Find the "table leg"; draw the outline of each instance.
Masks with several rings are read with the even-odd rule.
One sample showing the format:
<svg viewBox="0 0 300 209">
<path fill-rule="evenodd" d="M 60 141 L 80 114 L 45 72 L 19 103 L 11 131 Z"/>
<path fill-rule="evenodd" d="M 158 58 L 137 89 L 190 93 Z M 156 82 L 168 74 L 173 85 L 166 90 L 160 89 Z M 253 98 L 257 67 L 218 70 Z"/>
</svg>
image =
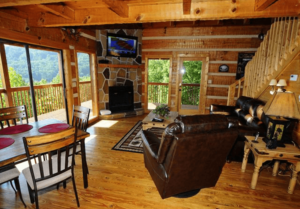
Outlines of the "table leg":
<svg viewBox="0 0 300 209">
<path fill-rule="evenodd" d="M 248 160 L 248 158 L 250 150 L 246 144 L 245 143 L 244 150 L 244 158 L 243 159 L 241 171 L 244 172 L 245 172 Z"/>
<path fill-rule="evenodd" d="M 84 184 L 84 188 L 87 188 L 88 186 L 88 181 L 87 172 L 88 174 L 87 167 L 86 157 L 85 146 L 85 139 L 82 139 L 80 145 L 81 143 L 81 154 L 82 164 L 83 178 Z"/>
<path fill-rule="evenodd" d="M 277 176 L 279 166 L 280 162 L 281 161 L 276 160 L 274 164 L 272 175 L 273 176 Z"/>
<path fill-rule="evenodd" d="M 259 171 L 263 163 L 263 160 L 257 156 L 255 157 L 254 166 L 254 172 L 252 177 L 251 186 L 250 184 L 251 189 L 255 189 L 256 188 L 259 172 Z"/>
<path fill-rule="evenodd" d="M 292 165 L 292 177 L 289 183 L 288 192 L 289 194 L 293 194 L 294 189 L 296 184 L 298 172 L 300 171 L 300 162 L 298 162 L 296 166 L 294 165 Z"/>
</svg>

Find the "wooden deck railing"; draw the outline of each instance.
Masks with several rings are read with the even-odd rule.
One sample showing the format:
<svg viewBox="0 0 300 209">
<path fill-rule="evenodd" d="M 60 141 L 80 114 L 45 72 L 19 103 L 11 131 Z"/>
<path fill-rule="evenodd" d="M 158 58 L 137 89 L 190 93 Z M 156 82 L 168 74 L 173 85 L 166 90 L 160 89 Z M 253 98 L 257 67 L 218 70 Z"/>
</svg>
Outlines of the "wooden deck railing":
<svg viewBox="0 0 300 209">
<path fill-rule="evenodd" d="M 37 111 L 38 115 L 39 115 L 55 111 L 64 108 L 64 103 L 63 99 L 64 97 L 62 84 L 45 84 L 47 85 L 42 85 L 34 86 L 34 87 L 36 102 Z M 32 105 L 30 93 L 30 87 L 17 87 L 10 90 L 12 90 L 12 94 L 13 106 L 17 106 L 25 104 L 27 106 L 28 114 L 29 117 L 33 117 Z"/>
<path fill-rule="evenodd" d="M 0 108 L 2 108 L 6 107 L 5 95 L 6 91 L 5 89 L 0 89 Z"/>
<path fill-rule="evenodd" d="M 268 87 L 270 80 L 274 78 L 276 79 L 284 69 L 300 50 L 299 36 L 300 34 L 300 22 L 298 17 L 279 17 L 281 18 L 276 18 L 270 29 L 264 38 L 264 40 L 261 44 L 252 60 L 248 63 L 245 70 L 245 74 L 244 87 L 243 95 L 255 98 L 259 97 L 264 90 Z M 233 99 L 236 94 L 229 90 L 228 95 L 228 103 L 232 103 Z M 232 86 L 236 85 L 236 81 L 231 87 L 232 91 L 237 89 Z"/>
<path fill-rule="evenodd" d="M 80 98 L 81 102 L 85 102 L 90 100 L 92 99 L 91 86 L 91 81 L 80 81 L 79 84 Z"/>
<path fill-rule="evenodd" d="M 168 89 L 169 91 L 168 83 L 148 83 L 148 101 L 149 103 L 153 103 L 168 104 Z"/>
</svg>

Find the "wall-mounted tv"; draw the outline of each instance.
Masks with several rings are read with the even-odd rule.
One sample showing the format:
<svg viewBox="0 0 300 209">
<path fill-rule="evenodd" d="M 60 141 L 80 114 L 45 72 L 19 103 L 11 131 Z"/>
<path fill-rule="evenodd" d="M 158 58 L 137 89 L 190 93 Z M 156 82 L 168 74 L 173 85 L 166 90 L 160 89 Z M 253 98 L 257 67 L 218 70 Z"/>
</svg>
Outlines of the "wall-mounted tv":
<svg viewBox="0 0 300 209">
<path fill-rule="evenodd" d="M 107 33 L 107 56 L 124 57 L 129 57 L 134 58 L 137 56 L 137 52 L 138 38 L 136 37 L 123 35 Z"/>
</svg>

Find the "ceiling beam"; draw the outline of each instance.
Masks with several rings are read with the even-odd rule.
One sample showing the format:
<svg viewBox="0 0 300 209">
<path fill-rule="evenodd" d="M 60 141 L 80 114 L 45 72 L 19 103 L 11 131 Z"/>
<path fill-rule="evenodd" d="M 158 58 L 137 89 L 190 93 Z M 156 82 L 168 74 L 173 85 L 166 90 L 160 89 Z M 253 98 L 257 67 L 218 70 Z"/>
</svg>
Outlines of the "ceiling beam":
<svg viewBox="0 0 300 209">
<path fill-rule="evenodd" d="M 56 15 L 64 18 L 70 20 L 74 20 L 74 10 L 67 6 L 60 4 L 51 4 L 46 5 L 35 5 L 38 7 L 48 12 L 50 12 Z"/>
<path fill-rule="evenodd" d="M 128 18 L 129 16 L 129 8 L 127 4 L 122 1 L 114 0 L 104 0 L 102 1 L 108 5 L 110 10 L 117 14 L 117 15 L 121 17 Z"/>
<path fill-rule="evenodd" d="M 39 4 L 44 3 L 42 4 L 53 3 L 68 2 L 72 1 L 77 2 L 88 1 L 90 0 L 0 0 L 0 7 L 20 6 L 31 5 L 35 4 Z"/>
<path fill-rule="evenodd" d="M 213 20 L 257 18 L 271 18 L 275 17 L 298 16 L 300 5 L 297 4 L 298 0 L 290 0 L 296 4 L 280 1 L 279 1 L 271 8 L 275 7 L 272 10 L 254 11 L 255 0 L 239 0 L 233 10 L 231 1 L 202 1 L 192 2 L 191 7 L 191 15 L 183 15 L 182 10 L 182 3 L 177 3 L 144 5 L 130 6 L 130 12 L 128 18 L 124 18 L 111 11 L 106 8 L 96 8 L 80 10 L 75 10 L 75 20 L 69 20 L 47 13 L 44 15 L 43 20 L 40 26 L 48 27 L 73 26 L 119 24 L 145 23 L 152 22 L 179 21 Z M 30 18 L 30 24 L 35 25 L 40 17 L 36 17 L 34 18 Z"/>
<path fill-rule="evenodd" d="M 191 11 L 191 4 L 192 0 L 183 0 L 183 14 L 186 15 L 190 15 Z"/>
<path fill-rule="evenodd" d="M 264 10 L 279 0 L 256 0 L 255 5 L 255 11 L 262 11 Z"/>
</svg>

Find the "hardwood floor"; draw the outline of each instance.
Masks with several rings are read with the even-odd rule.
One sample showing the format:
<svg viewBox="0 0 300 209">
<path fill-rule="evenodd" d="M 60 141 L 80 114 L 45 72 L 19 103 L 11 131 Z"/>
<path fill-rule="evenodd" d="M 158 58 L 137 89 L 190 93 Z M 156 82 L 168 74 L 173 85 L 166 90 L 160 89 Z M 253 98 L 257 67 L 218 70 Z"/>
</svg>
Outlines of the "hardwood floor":
<svg viewBox="0 0 300 209">
<path fill-rule="evenodd" d="M 161 199 L 151 178 L 144 166 L 142 154 L 110 150 L 133 126 L 138 120 L 142 120 L 146 115 L 137 117 L 106 121 L 102 120 L 88 129 L 91 135 L 86 144 L 87 158 L 89 166 L 89 187 L 85 190 L 83 186 L 80 156 L 76 156 L 75 177 L 81 208 L 88 209 L 103 208 L 126 209 L 139 209 L 143 208 L 154 209 L 172 209 L 176 208 L 186 209 L 190 208 L 195 209 L 227 209 L 231 208 L 256 209 L 277 209 L 300 208 L 300 188 L 297 184 L 293 195 L 287 194 L 287 189 L 290 177 L 286 176 L 281 176 L 273 177 L 270 170 L 263 170 L 259 177 L 256 190 L 249 189 L 253 171 L 253 165 L 249 164 L 245 173 L 241 173 L 241 163 L 227 163 L 224 167 L 216 187 L 203 189 L 196 196 L 184 199 L 174 198 Z M 77 208 L 75 197 L 72 187 L 72 183 L 68 181 L 66 189 L 61 186 L 57 191 L 55 187 L 39 192 L 39 198 L 40 208 Z M 14 192 L 9 183 L 6 183 L 0 186 L 0 208 L 24 208 L 20 199 Z M 35 208 L 35 205 L 30 203 L 27 186 L 24 178 L 21 174 L 20 180 L 23 197 L 27 205 L 27 208 Z"/>
</svg>

